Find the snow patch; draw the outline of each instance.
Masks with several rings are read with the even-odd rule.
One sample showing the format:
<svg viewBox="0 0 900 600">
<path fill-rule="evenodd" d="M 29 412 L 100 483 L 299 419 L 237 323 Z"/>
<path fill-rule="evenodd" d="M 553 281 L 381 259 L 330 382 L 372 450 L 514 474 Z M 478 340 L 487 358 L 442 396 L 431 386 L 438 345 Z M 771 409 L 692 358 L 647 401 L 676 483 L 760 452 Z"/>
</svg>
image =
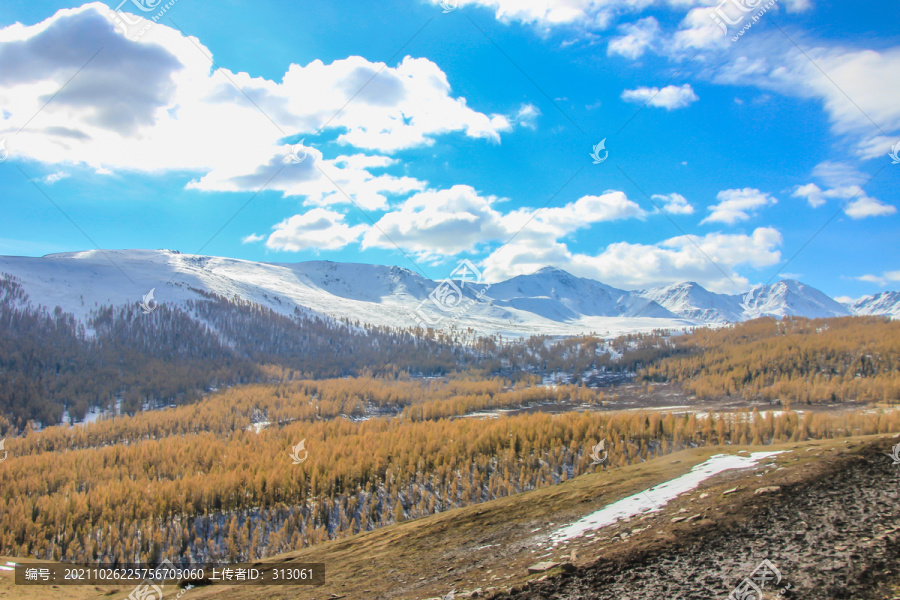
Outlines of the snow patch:
<svg viewBox="0 0 900 600">
<path fill-rule="evenodd" d="M 748 456 L 728 455 L 714 455 L 703 463 L 692 468 L 691 472 L 613 503 L 577 521 L 550 534 L 550 539 L 554 545 L 577 538 L 589 532 L 612 524 L 620 520 L 647 513 L 657 512 L 669 502 L 682 494 L 698 487 L 702 482 L 719 473 L 729 470 L 747 468 L 766 458 L 782 453 L 783 451 L 755 452 Z"/>
</svg>

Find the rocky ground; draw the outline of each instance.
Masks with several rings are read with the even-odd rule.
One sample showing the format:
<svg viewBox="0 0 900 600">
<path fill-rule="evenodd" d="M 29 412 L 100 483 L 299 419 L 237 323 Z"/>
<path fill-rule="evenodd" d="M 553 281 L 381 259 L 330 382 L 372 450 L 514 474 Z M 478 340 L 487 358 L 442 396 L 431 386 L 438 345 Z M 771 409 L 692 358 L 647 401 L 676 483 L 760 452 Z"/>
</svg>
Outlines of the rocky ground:
<svg viewBox="0 0 900 600">
<path fill-rule="evenodd" d="M 781 581 L 770 580 L 762 588 L 762 595 L 735 596 L 741 600 L 767 600 L 773 598 L 850 599 L 856 600 L 900 598 L 896 584 L 900 583 L 900 469 L 887 455 L 896 439 L 884 438 L 862 444 L 851 452 L 818 451 L 818 460 L 802 465 L 810 471 L 799 480 L 786 469 L 784 482 L 776 471 L 757 486 L 744 480 L 738 490 L 712 490 L 693 500 L 681 517 L 666 513 L 650 519 L 650 531 L 631 537 L 620 529 L 610 541 L 604 558 L 576 566 L 569 571 L 490 597 L 496 600 L 575 600 L 724 599 L 766 559 L 780 572 Z"/>
</svg>

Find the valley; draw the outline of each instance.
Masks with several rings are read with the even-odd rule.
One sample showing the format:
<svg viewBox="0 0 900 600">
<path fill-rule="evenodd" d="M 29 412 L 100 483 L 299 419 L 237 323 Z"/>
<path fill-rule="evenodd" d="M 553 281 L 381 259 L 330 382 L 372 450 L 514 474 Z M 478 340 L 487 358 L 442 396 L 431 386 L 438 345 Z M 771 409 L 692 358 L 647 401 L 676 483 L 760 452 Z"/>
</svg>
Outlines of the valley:
<svg viewBox="0 0 900 600">
<path fill-rule="evenodd" d="M 682 570 L 724 580 L 729 576 L 705 558 L 693 563 L 686 548 L 699 530 L 716 539 L 747 511 L 746 494 L 719 493 L 721 508 L 695 495 L 694 486 L 711 491 L 754 476 L 771 487 L 808 481 L 794 465 L 797 456 L 815 472 L 821 465 L 799 450 L 850 461 L 848 451 L 900 431 L 900 323 L 882 315 L 809 317 L 776 314 L 788 305 L 816 312 L 829 302 L 803 285 L 786 283 L 771 297 L 758 290 L 740 303 L 768 315 L 732 323 L 696 321 L 670 330 L 658 315 L 651 330 L 629 329 L 620 335 L 511 335 L 379 325 L 325 315 L 318 306 L 283 304 L 286 296 L 267 296 L 270 306 L 190 287 L 192 297 L 153 306 L 110 296 L 87 301 L 81 313 L 46 307 L 38 281 L 56 282 L 55 276 L 19 274 L 0 280 L 0 409 L 0 430 L 9 458 L 0 465 L 0 555 L 66 563 L 266 564 L 292 556 L 333 565 L 324 587 L 263 590 L 200 585 L 187 591 L 193 598 L 256 595 L 275 598 L 615 597 L 643 577 L 649 594 L 662 594 L 653 556 L 676 551 Z M 597 306 L 612 298 L 608 289 L 555 270 L 541 272 L 567 293 L 560 306 Z M 490 287 L 498 297 L 538 298 L 547 291 L 539 280 L 522 278 Z M 396 309 L 396 276 L 413 282 L 413 274 L 390 270 L 383 296 L 361 300 L 390 313 Z M 562 540 L 560 533 L 596 511 L 612 511 L 597 530 Z M 620 512 L 616 503 L 648 499 L 673 485 L 677 490 L 643 514 Z M 619 295 L 614 310 L 660 310 L 666 302 Z M 680 489 L 678 482 L 723 460 L 735 465 Z M 353 296 L 333 266 L 326 269 L 329 292 Z M 692 318 L 716 321 L 730 305 L 717 297 L 715 313 L 694 313 Z M 61 586 L 58 598 L 93 598 L 90 591 Z M 211 261 L 186 261 L 209 282 Z M 701 293 L 693 286 L 676 286 L 680 303 Z M 610 560 L 631 576 L 608 574 Z M 383 559 L 390 568 L 376 574 L 371 565 Z M 100 596 L 125 592 L 98 585 Z M 530 570 L 540 561 L 563 565 Z"/>
</svg>

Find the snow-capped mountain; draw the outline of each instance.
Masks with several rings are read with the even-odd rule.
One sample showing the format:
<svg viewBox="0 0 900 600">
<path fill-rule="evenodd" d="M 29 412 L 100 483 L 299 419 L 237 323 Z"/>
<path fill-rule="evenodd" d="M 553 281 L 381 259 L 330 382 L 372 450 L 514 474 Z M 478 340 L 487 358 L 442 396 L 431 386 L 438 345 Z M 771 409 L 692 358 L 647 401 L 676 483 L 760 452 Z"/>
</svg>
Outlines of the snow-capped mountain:
<svg viewBox="0 0 900 600">
<path fill-rule="evenodd" d="M 577 335 L 591 332 L 606 336 L 660 328 L 677 329 L 704 324 L 722 324 L 766 315 L 824 317 L 858 314 L 897 314 L 898 298 L 877 300 L 848 309 L 814 288 L 789 279 L 736 296 L 712 293 L 692 281 L 640 291 L 622 290 L 551 267 L 494 284 L 458 280 L 451 286 L 400 267 L 314 261 L 292 264 L 265 263 L 226 258 L 188 255 L 166 250 L 97 250 L 40 257 L 0 257 L 0 272 L 12 275 L 20 282 L 34 304 L 53 310 L 57 306 L 81 320 L 101 305 L 139 304 L 152 289 L 154 302 L 177 305 L 212 294 L 256 303 L 283 314 L 300 313 L 394 327 L 431 326 L 438 328 L 472 329 L 480 334 L 527 335 Z"/>
<path fill-rule="evenodd" d="M 713 324 L 720 324 L 744 320 L 744 310 L 738 297 L 710 292 L 695 282 L 682 282 L 638 292 L 642 297 L 656 302 L 677 316 L 698 322 Z"/>
<path fill-rule="evenodd" d="M 888 291 L 863 297 L 845 305 L 853 314 L 860 315 L 880 315 L 889 316 L 894 319 L 900 319 L 900 292 L 892 291 Z"/>
<path fill-rule="evenodd" d="M 797 281 L 786 279 L 771 285 L 762 286 L 755 288 L 743 296 L 742 305 L 744 312 L 745 318 L 755 318 L 761 316 L 773 316 L 777 317 L 794 316 L 802 316 L 812 318 L 826 318 L 852 315 L 847 308 L 818 290 Z"/>
<path fill-rule="evenodd" d="M 644 298 L 631 292 L 614 288 L 596 281 L 574 276 L 563 270 L 555 267 L 545 267 L 530 275 L 522 275 L 491 286 L 489 294 L 497 306 L 506 306 L 531 312 L 553 320 L 578 318 L 577 315 L 609 317 L 643 317 L 673 319 L 678 317 L 653 300 Z"/>
<path fill-rule="evenodd" d="M 730 295 L 713 293 L 694 282 L 679 283 L 637 292 L 644 297 L 655 301 L 677 316 L 700 323 L 717 324 L 740 321 L 767 316 L 782 318 L 788 316 L 800 316 L 812 318 L 823 318 L 853 315 L 847 308 L 818 290 L 799 282 L 786 279 L 771 285 L 759 286 L 744 294 Z"/>
</svg>

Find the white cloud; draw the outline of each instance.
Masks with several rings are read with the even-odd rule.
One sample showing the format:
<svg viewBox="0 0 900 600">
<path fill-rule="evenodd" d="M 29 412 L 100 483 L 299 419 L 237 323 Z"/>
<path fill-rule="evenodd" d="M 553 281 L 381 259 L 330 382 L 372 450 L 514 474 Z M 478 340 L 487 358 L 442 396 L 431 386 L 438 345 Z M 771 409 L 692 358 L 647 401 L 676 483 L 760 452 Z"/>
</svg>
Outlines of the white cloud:
<svg viewBox="0 0 900 600">
<path fill-rule="evenodd" d="M 633 103 L 647 104 L 650 106 L 663 108 L 670 110 L 684 108 L 695 102 L 699 99 L 689 84 L 684 84 L 680 86 L 670 85 L 661 89 L 654 87 L 641 87 L 631 90 L 625 90 L 621 96 L 622 100 Z"/>
<path fill-rule="evenodd" d="M 260 235 L 253 233 L 241 239 L 242 244 L 255 243 L 266 239 L 266 235 Z"/>
<path fill-rule="evenodd" d="M 647 214 L 621 191 L 609 191 L 599 196 L 589 195 L 563 206 L 545 209 L 521 208 L 505 213 L 495 207 L 501 201 L 493 196 L 484 197 L 470 186 L 458 185 L 446 190 L 430 190 L 417 193 L 383 216 L 374 227 L 368 230 L 363 240 L 363 248 L 375 247 L 392 248 L 396 245 L 427 258 L 474 251 L 478 245 L 506 241 L 510 239 L 527 240 L 539 244 L 551 244 L 557 239 L 596 223 L 633 218 L 644 218 Z"/>
<path fill-rule="evenodd" d="M 364 225 L 348 226 L 345 222 L 345 216 L 337 212 L 322 208 L 314 208 L 305 213 L 292 216 L 274 227 L 274 231 L 267 240 L 266 246 L 274 250 L 297 251 L 313 249 L 320 250 L 333 250 L 342 248 L 356 241 L 368 228 Z"/>
<path fill-rule="evenodd" d="M 853 219 L 891 215 L 897 212 L 896 208 L 866 194 L 862 187 L 870 178 L 849 163 L 832 161 L 826 161 L 816 166 L 813 171 L 813 176 L 823 181 L 825 185 L 832 186 L 828 189 L 822 189 L 814 183 L 797 186 L 792 194 L 793 197 L 806 198 L 810 205 L 814 208 L 824 205 L 829 199 L 837 199 L 844 205 L 844 212 Z"/>
<path fill-rule="evenodd" d="M 362 245 L 364 249 L 372 247 L 393 248 L 395 244 L 420 256 L 451 255 L 473 250 L 476 245 L 501 238 L 505 232 L 502 222 L 502 215 L 493 206 L 497 200 L 494 196 L 482 197 L 472 186 L 456 185 L 449 189 L 437 191 L 430 190 L 418 193 L 404 201 L 398 209 L 387 213 L 366 233 Z"/>
<path fill-rule="evenodd" d="M 900 282 L 900 270 L 895 271 L 884 271 L 881 275 L 867 274 L 852 278 L 864 282 L 873 283 L 883 286 L 890 282 Z"/>
<path fill-rule="evenodd" d="M 863 193 L 845 207 L 844 212 L 853 219 L 860 219 L 870 217 L 886 216 L 898 212 L 895 206 L 889 205 L 868 196 Z"/>
<path fill-rule="evenodd" d="M 619 30 L 623 35 L 610 40 L 607 49 L 607 56 L 619 55 L 633 60 L 640 57 L 653 46 L 660 34 L 659 23 L 654 17 L 646 17 L 634 23 L 621 26 Z"/>
<path fill-rule="evenodd" d="M 708 13 L 709 7 L 718 4 L 718 0 L 459 0 L 458 7 L 481 6 L 493 11 L 496 19 L 505 22 L 513 21 L 531 24 L 543 30 L 558 27 L 575 27 L 586 30 L 606 29 L 618 16 L 638 14 L 649 8 L 663 8 L 678 12 L 694 6 L 707 6 L 703 10 Z M 809 0 L 781 0 L 791 12 L 809 7 Z M 432 4 L 439 5 L 441 0 L 431 0 Z"/>
<path fill-rule="evenodd" d="M 469 107 L 466 98 L 453 97 L 446 74 L 430 59 L 406 57 L 395 67 L 353 56 L 327 64 L 317 59 L 304 66 L 292 64 L 279 81 L 211 67 L 210 52 L 195 39 L 157 23 L 137 42 L 124 38 L 107 18 L 113 13 L 105 4 L 93 3 L 74 9 L 64 9 L 36 26 L 11 25 L 0 30 L 0 104 L 4 109 L 0 122 L 0 137 L 7 137 L 11 155 L 51 164 L 84 164 L 98 172 L 121 170 L 152 172 L 179 170 L 204 174 L 199 189 L 245 189 L 233 180 L 266 170 L 284 151 L 284 139 L 289 136 L 313 136 L 321 128 L 338 132 L 337 142 L 384 153 L 432 144 L 436 136 L 455 133 L 499 143 L 501 133 L 512 129 L 517 118 L 527 125 L 535 116 L 527 107 L 511 110 L 510 115 L 484 114 Z M 372 182 L 375 195 L 396 186 L 409 189 L 412 183 L 381 179 Z M 15 134 L 69 78 L 70 82 L 23 132 Z M 359 181 L 359 169 L 352 167 L 347 179 Z"/>
<path fill-rule="evenodd" d="M 677 193 L 672 193 L 664 195 L 656 194 L 652 196 L 652 199 L 663 204 L 662 209 L 666 212 L 672 214 L 683 214 L 685 215 L 694 213 L 694 207 L 689 203 L 685 197 Z"/>
<path fill-rule="evenodd" d="M 689 11 L 679 25 L 679 29 L 664 46 L 664 52 L 674 55 L 691 48 L 699 50 L 724 50 L 732 45 L 731 40 L 743 27 L 754 23 L 753 19 L 755 15 L 778 12 L 781 5 L 790 13 L 802 12 L 811 8 L 809 0 L 784 0 L 774 3 L 770 8 L 765 0 L 743 0 L 740 4 L 735 1 L 699 0 L 695 2 L 685 1 L 682 6 L 697 6 Z M 753 10 L 743 10 L 742 6 Z"/>
<path fill-rule="evenodd" d="M 727 34 L 721 30 L 719 26 L 711 17 L 712 8 L 719 3 L 710 2 L 707 6 L 692 9 L 685 16 L 680 25 L 678 30 L 664 46 L 663 52 L 670 55 L 677 56 L 680 52 L 690 49 L 725 49 L 729 43 Z"/>
<path fill-rule="evenodd" d="M 504 223 L 509 233 L 530 236 L 546 234 L 555 238 L 561 237 L 596 223 L 634 218 L 643 219 L 647 214 L 638 204 L 631 200 L 621 191 L 608 191 L 599 196 L 591 195 L 581 197 L 576 201 L 563 206 L 538 210 L 527 208 L 514 211 L 505 216 Z"/>
<path fill-rule="evenodd" d="M 48 175 L 43 178 L 43 181 L 49 185 L 51 185 L 59 181 L 71 177 L 70 173 L 60 171 Z"/>
<path fill-rule="evenodd" d="M 798 53 L 793 45 L 779 33 L 761 37 L 757 43 L 744 45 L 739 56 L 732 56 L 716 68 L 715 82 L 728 85 L 746 85 L 778 92 L 786 96 L 815 100 L 821 103 L 831 125 L 832 132 L 842 138 L 861 159 L 886 158 L 895 139 L 891 134 L 900 131 L 900 105 L 896 100 L 900 95 L 900 79 L 894 75 L 900 70 L 900 46 L 882 50 L 852 49 L 836 46 L 814 45 L 801 40 L 805 53 Z"/>
<path fill-rule="evenodd" d="M 797 185 L 791 197 L 806 198 L 811 207 L 816 208 L 825 204 L 826 200 L 823 191 L 815 183 L 810 183 L 802 186 L 798 186 Z"/>
<path fill-rule="evenodd" d="M 483 261 L 486 279 L 494 281 L 532 272 L 548 264 L 553 264 L 580 276 L 589 277 L 624 289 L 637 289 L 686 280 L 696 281 L 710 290 L 731 293 L 750 289 L 749 280 L 735 272 L 736 267 L 746 265 L 756 268 L 777 264 L 781 259 L 779 248 L 782 242 L 781 234 L 773 228 L 757 228 L 751 235 L 712 233 L 705 236 L 679 236 L 654 244 L 612 243 L 597 255 L 573 253 L 561 242 L 536 245 L 527 240 L 516 241 L 495 251 Z"/>
<path fill-rule="evenodd" d="M 707 209 L 712 213 L 702 220 L 701 224 L 713 222 L 718 222 L 731 225 L 741 221 L 747 220 L 760 209 L 770 205 L 774 205 L 777 201 L 774 197 L 755 188 L 745 188 L 743 189 L 732 189 L 719 192 L 717 196 L 719 203 L 712 205 Z"/>
<path fill-rule="evenodd" d="M 859 186 L 864 184 L 871 178 L 860 171 L 853 165 L 847 162 L 837 161 L 824 161 L 813 168 L 812 176 L 819 179 L 826 185 L 830 187 L 855 186 Z"/>
<path fill-rule="evenodd" d="M 283 192 L 285 196 L 304 196 L 308 205 L 323 206 L 339 204 L 354 204 L 363 210 L 381 210 L 387 208 L 390 197 L 407 195 L 412 192 L 424 189 L 427 183 L 410 177 L 398 177 L 388 174 L 373 175 L 371 169 L 387 167 L 395 163 L 393 159 L 382 156 L 362 155 L 343 155 L 327 161 L 319 150 L 308 146 L 296 151 L 305 155 L 304 160 L 298 164 L 292 163 L 289 157 L 292 147 L 284 146 L 278 149 L 259 166 L 248 168 L 235 166 L 231 169 L 215 169 L 199 179 L 189 183 L 187 188 L 209 191 L 254 191 L 264 188 Z"/>
<path fill-rule="evenodd" d="M 516 114 L 513 120 L 515 124 L 532 129 L 536 129 L 537 119 L 541 113 L 539 109 L 532 104 L 527 104 L 522 106 Z"/>
</svg>

